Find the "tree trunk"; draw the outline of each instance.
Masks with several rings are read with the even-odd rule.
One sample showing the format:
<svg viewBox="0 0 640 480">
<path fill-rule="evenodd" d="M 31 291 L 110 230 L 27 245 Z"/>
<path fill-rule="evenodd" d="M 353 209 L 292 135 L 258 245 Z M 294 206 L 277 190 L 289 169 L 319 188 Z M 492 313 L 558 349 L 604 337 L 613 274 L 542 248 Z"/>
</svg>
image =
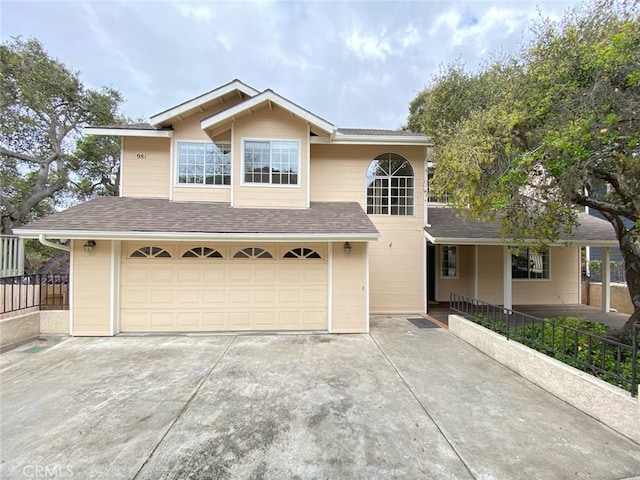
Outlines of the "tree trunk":
<svg viewBox="0 0 640 480">
<path fill-rule="evenodd" d="M 627 285 L 634 311 L 620 331 L 620 338 L 630 338 L 632 331 L 633 324 L 636 323 L 640 324 L 640 227 L 636 226 L 627 229 L 614 224 L 619 241 L 621 253 L 624 260 Z"/>
</svg>

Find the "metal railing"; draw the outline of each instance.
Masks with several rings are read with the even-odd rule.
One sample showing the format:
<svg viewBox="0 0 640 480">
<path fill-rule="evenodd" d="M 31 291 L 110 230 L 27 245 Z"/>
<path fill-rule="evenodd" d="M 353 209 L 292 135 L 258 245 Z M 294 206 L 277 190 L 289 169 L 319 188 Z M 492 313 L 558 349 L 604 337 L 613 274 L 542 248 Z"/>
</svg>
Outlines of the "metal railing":
<svg viewBox="0 0 640 480">
<path fill-rule="evenodd" d="M 472 321 L 518 342 L 533 348 L 574 367 L 598 377 L 608 382 L 626 389 L 635 397 L 638 390 L 637 367 L 640 362 L 639 341 L 640 326 L 634 325 L 631 345 L 619 342 L 590 331 L 583 330 L 547 319 L 543 319 L 451 292 L 450 299 L 450 309 L 452 313 L 457 313 Z"/>
<path fill-rule="evenodd" d="M 29 309 L 47 310 L 69 309 L 69 274 L 34 274 L 0 278 L 0 314 Z"/>
</svg>

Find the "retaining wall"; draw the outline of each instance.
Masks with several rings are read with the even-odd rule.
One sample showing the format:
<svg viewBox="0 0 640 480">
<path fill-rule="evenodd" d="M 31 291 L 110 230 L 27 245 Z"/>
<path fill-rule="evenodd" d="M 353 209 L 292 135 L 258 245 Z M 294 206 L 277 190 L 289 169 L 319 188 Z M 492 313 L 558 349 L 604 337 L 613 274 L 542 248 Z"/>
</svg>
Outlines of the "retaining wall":
<svg viewBox="0 0 640 480">
<path fill-rule="evenodd" d="M 634 398 L 626 391 L 521 344 L 489 330 L 458 315 L 448 315 L 449 331 L 480 350 L 523 377 L 629 438 L 640 443 L 640 393 Z"/>
</svg>

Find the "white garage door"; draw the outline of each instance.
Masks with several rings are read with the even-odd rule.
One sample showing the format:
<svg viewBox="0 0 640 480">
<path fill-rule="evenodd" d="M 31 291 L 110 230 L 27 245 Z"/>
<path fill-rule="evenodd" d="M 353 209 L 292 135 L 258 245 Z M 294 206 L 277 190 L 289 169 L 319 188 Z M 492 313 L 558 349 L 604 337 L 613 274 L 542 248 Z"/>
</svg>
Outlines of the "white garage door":
<svg viewBox="0 0 640 480">
<path fill-rule="evenodd" d="M 248 246 L 123 244 L 122 254 L 120 331 L 125 332 L 239 331 L 292 330 L 327 330 L 327 287 L 328 279 L 325 245 L 274 245 Z"/>
</svg>

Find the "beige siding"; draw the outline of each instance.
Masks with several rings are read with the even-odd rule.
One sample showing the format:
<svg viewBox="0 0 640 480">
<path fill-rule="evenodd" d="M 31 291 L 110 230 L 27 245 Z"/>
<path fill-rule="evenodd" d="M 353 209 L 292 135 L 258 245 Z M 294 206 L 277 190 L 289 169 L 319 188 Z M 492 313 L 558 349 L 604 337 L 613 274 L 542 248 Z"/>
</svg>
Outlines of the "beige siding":
<svg viewBox="0 0 640 480">
<path fill-rule="evenodd" d="M 551 247 L 550 252 L 550 280 L 513 280 L 513 304 L 579 304 L 580 276 L 580 264 L 579 247 Z"/>
<path fill-rule="evenodd" d="M 146 197 L 169 198 L 170 157 L 170 139 L 160 138 L 124 137 L 123 142 L 124 154 L 122 164 L 122 186 L 121 197 Z M 138 155 L 144 155 L 144 158 L 138 158 Z"/>
<path fill-rule="evenodd" d="M 425 294 L 423 213 L 424 197 L 424 147 L 404 146 L 311 145 L 311 201 L 357 201 L 366 211 L 366 171 L 371 161 L 380 154 L 392 152 L 400 154 L 409 160 L 413 166 L 415 178 L 415 215 L 410 217 L 398 216 L 374 215 L 369 216 L 382 236 L 378 241 L 370 243 L 370 310 L 371 314 L 388 313 L 414 313 L 423 311 Z"/>
<path fill-rule="evenodd" d="M 221 111 L 235 105 L 242 100 L 238 97 L 237 99 L 229 100 L 210 107 L 201 112 L 198 112 L 182 120 L 177 120 L 173 122 L 174 139 L 177 140 L 211 141 L 211 138 L 201 129 L 200 122 L 204 119 Z M 225 139 L 221 137 L 216 139 L 222 141 Z M 227 132 L 227 139 L 229 138 Z"/>
<path fill-rule="evenodd" d="M 332 333 L 363 333 L 367 331 L 368 319 L 366 313 L 366 243 L 351 243 L 352 249 L 349 255 L 344 252 L 343 243 L 338 242 L 333 244 L 332 248 L 333 254 L 332 277 L 333 281 L 332 294 L 333 303 L 332 308 Z"/>
<path fill-rule="evenodd" d="M 173 201 L 198 201 L 217 202 L 230 203 L 230 187 L 191 186 L 173 186 Z"/>
<path fill-rule="evenodd" d="M 579 258 L 579 247 L 551 247 L 550 252 L 550 280 L 522 280 L 516 279 L 512 281 L 512 301 L 513 305 L 522 304 L 530 304 L 579 303 L 579 273 L 580 269 Z M 503 246 L 478 246 L 478 298 L 489 303 L 503 304 Z M 438 301 L 448 301 L 450 291 L 473 296 L 473 247 L 463 247 L 462 254 L 462 267 L 459 280 L 447 280 L 439 278 L 438 271 Z"/>
<path fill-rule="evenodd" d="M 97 241 L 94 251 L 90 254 L 86 253 L 83 248 L 85 240 L 73 240 L 72 244 L 73 288 L 72 302 L 73 336 L 110 336 L 110 317 L 111 307 L 110 303 L 111 281 L 111 241 Z"/>
<path fill-rule="evenodd" d="M 125 243 L 123 247 L 121 304 L 121 331 L 128 332 L 291 330 L 327 330 L 328 265 L 326 244 L 254 244 L 250 245 L 232 244 L 152 244 L 165 249 L 173 258 L 128 258 L 136 248 L 151 244 Z M 184 252 L 197 246 L 207 246 L 220 252 L 224 258 L 181 258 Z M 234 258 L 234 254 L 243 248 L 257 246 L 270 252 L 274 258 L 267 259 Z M 290 249 L 303 246 L 315 250 L 321 257 L 316 259 L 282 258 Z"/>
<path fill-rule="evenodd" d="M 272 110 L 266 107 L 238 119 L 234 127 L 233 162 L 233 207 L 307 208 L 308 136 L 308 127 L 303 121 L 276 107 Z M 299 140 L 301 160 L 298 186 L 252 185 L 242 185 L 242 139 L 272 139 Z"/>
<path fill-rule="evenodd" d="M 442 250 L 441 246 L 436 246 L 436 255 L 437 263 L 436 267 L 437 297 L 437 301 L 448 302 L 450 299 L 450 293 L 453 292 L 468 296 L 473 296 L 474 274 L 474 247 L 469 245 L 459 245 L 457 262 L 458 270 L 457 278 L 442 277 Z"/>
</svg>

